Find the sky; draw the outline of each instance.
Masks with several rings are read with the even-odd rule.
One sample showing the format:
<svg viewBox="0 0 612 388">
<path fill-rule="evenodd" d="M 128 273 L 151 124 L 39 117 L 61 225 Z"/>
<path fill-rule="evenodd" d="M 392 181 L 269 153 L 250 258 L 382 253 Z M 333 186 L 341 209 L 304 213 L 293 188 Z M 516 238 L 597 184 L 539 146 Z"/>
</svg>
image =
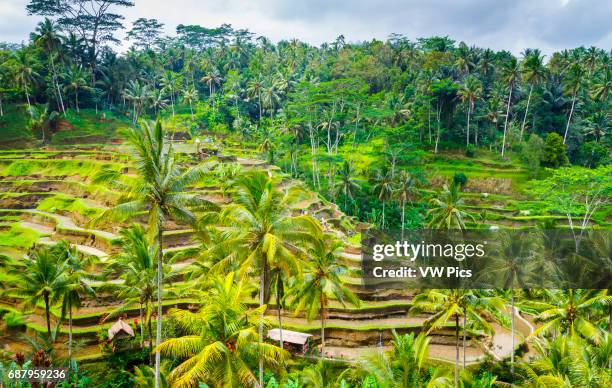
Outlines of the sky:
<svg viewBox="0 0 612 388">
<path fill-rule="evenodd" d="M 207 27 L 214 27 L 226 22 L 236 28 L 246 28 L 258 35 L 263 35 L 274 41 L 296 38 L 315 45 L 333 41 L 340 33 L 350 42 L 386 38 L 392 33 L 399 33 L 412 40 L 422 37 L 447 35 L 458 42 L 463 40 L 468 44 L 500 50 L 504 49 L 518 54 L 526 48 L 539 48 L 547 54 L 567 48 L 592 45 L 608 50 L 612 48 L 612 1 L 607 0 L 340 0 L 136 0 L 136 6 L 129 9 L 121 9 L 120 13 L 126 16 L 125 24 L 128 28 L 134 20 L 140 17 L 155 18 L 164 23 L 167 34 L 173 35 L 177 24 L 197 24 Z M 0 41 L 19 43 L 25 41 L 40 18 L 27 15 L 25 7 L 29 0 L 0 0 Z M 127 43 L 120 49 L 128 47 Z"/>
</svg>

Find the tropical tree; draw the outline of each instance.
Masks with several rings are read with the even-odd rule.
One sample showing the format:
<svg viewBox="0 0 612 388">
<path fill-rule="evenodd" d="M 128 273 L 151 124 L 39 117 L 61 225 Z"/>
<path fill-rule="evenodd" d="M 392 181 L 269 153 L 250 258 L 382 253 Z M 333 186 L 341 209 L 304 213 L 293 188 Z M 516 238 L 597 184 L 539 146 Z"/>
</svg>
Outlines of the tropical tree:
<svg viewBox="0 0 612 388">
<path fill-rule="evenodd" d="M 74 94 L 75 100 L 75 106 L 78 113 L 79 111 L 79 90 L 91 90 L 87 78 L 88 76 L 86 71 L 80 66 L 74 64 L 68 68 L 62 77 L 65 83 L 64 88 L 65 91 L 72 90 Z"/>
<path fill-rule="evenodd" d="M 15 71 L 15 80 L 19 86 L 23 88 L 23 89 L 29 109 L 31 105 L 29 90 L 31 86 L 39 75 L 36 70 L 37 70 L 38 64 L 35 59 L 29 51 L 24 49 L 16 51 L 14 55 Z"/>
<path fill-rule="evenodd" d="M 98 183 L 105 183 L 120 190 L 123 194 L 118 205 L 108 209 L 99 216 L 98 220 L 106 218 L 117 218 L 126 219 L 144 211 L 148 216 L 148 238 L 157 242 L 157 304 L 156 343 L 160 345 L 162 332 L 163 258 L 163 233 L 167 220 L 171 218 L 179 222 L 190 224 L 195 223 L 195 217 L 190 208 L 207 204 L 209 203 L 195 194 L 186 192 L 186 188 L 205 176 L 208 166 L 200 166 L 185 170 L 179 165 L 171 143 L 166 140 L 166 135 L 159 118 L 154 126 L 146 122 L 140 127 L 131 128 L 124 133 L 133 151 L 132 155 L 137 171 L 136 178 L 130 182 L 121 179 L 122 174 L 120 171 L 104 169 L 93 180 Z M 156 385 L 159 385 L 160 354 L 156 351 Z"/>
<path fill-rule="evenodd" d="M 142 83 L 139 81 L 130 80 L 127 85 L 123 92 L 123 95 L 125 99 L 132 102 L 133 109 L 132 120 L 133 124 L 136 124 L 144 107 L 146 106 L 147 101 L 150 97 L 149 89 L 147 85 Z"/>
<path fill-rule="evenodd" d="M 314 219 L 307 215 L 295 216 L 291 215 L 291 207 L 305 195 L 304 191 L 296 186 L 281 190 L 272 176 L 257 170 L 246 172 L 236 179 L 232 203 L 224 207 L 219 216 L 219 222 L 226 228 L 224 232 L 226 240 L 217 244 L 217 249 L 233 253 L 217 263 L 216 269 L 228 268 L 237 263 L 240 267 L 240 271 L 244 274 L 251 272 L 259 273 L 260 281 L 259 301 L 261 313 L 265 311 L 264 305 L 269 297 L 270 279 L 267 275 L 271 268 L 283 268 L 297 264 L 296 255 L 305 244 L 312 240 L 312 236 L 320 233 L 321 227 Z M 260 383 L 263 384 L 263 358 L 260 363 Z M 260 342 L 263 342 L 263 323 L 259 327 Z"/>
<path fill-rule="evenodd" d="M 455 362 L 455 386 L 458 386 L 459 372 L 459 338 L 460 318 L 463 317 L 463 367 L 465 370 L 466 338 L 466 329 L 468 321 L 484 329 L 489 333 L 493 332 L 491 325 L 483 318 L 482 311 L 497 309 L 502 308 L 503 305 L 500 299 L 494 297 L 484 296 L 477 292 L 472 290 L 460 289 L 452 289 L 440 290 L 432 289 L 417 295 L 413 301 L 413 305 L 410 311 L 412 314 L 422 312 L 434 314 L 425 321 L 424 326 L 428 328 L 426 333 L 429 334 L 434 330 L 441 328 L 450 320 L 454 320 L 455 326 L 456 353 Z"/>
<path fill-rule="evenodd" d="M 427 211 L 431 219 L 427 226 L 436 229 L 459 229 L 463 230 L 466 228 L 465 223 L 466 218 L 475 219 L 471 214 L 461 209 L 464 202 L 457 184 L 453 180 L 450 185 L 445 184 L 438 198 L 433 197 L 430 201 L 431 208 Z"/>
<path fill-rule="evenodd" d="M 538 48 L 533 50 L 529 49 L 524 51 L 524 58 L 522 65 L 521 73 L 524 81 L 529 84 L 529 90 L 526 108 L 521 127 L 521 142 L 523 139 L 523 135 L 529 110 L 532 94 L 534 87 L 543 81 L 546 76 L 546 69 L 543 62 L 543 56 Z"/>
<path fill-rule="evenodd" d="M 474 109 L 474 104 L 476 100 L 480 99 L 482 94 L 483 90 L 482 84 L 479 79 L 472 75 L 465 78 L 459 89 L 458 94 L 461 101 L 468 104 L 467 117 L 466 147 L 470 145 L 470 123 L 471 115 Z"/>
<path fill-rule="evenodd" d="M 344 199 L 344 211 L 348 213 L 348 198 L 352 199 L 356 190 L 359 190 L 360 186 L 354 178 L 354 169 L 348 161 L 344 161 L 343 165 L 339 172 L 340 179 L 336 184 L 336 190 L 342 192 Z"/>
<path fill-rule="evenodd" d="M 318 314 L 321 321 L 321 356 L 324 356 L 325 344 L 325 325 L 330 299 L 335 299 L 345 307 L 347 302 L 355 306 L 360 306 L 360 301 L 342 281 L 341 276 L 347 272 L 347 267 L 339 262 L 338 257 L 342 248 L 342 244 L 333 234 L 325 233 L 319 235 L 310 252 L 310 259 L 305 266 L 303 278 L 297 282 L 290 294 L 295 306 L 295 314 L 305 310 L 308 319 L 314 319 Z"/>
<path fill-rule="evenodd" d="M 570 66 L 563 79 L 566 93 L 572 96 L 572 101 L 570 110 L 563 139 L 564 139 L 563 144 L 566 144 L 570 125 L 574 111 L 578 93 L 582 89 L 584 82 L 585 75 L 585 71 L 583 67 L 580 63 L 575 63 Z"/>
<path fill-rule="evenodd" d="M 604 311 L 604 307 L 612 305 L 612 295 L 607 295 L 605 291 L 599 290 L 575 289 L 542 289 L 543 300 L 527 300 L 523 303 L 539 312 L 535 319 L 542 324 L 533 332 L 534 336 L 552 331 L 559 333 L 565 333 L 569 335 L 580 335 L 590 341 L 597 343 L 602 340 L 603 330 L 592 323 L 593 315 L 599 311 Z"/>
<path fill-rule="evenodd" d="M 215 69 L 203 77 L 202 80 L 204 82 L 208 85 L 209 89 L 209 97 L 212 105 L 214 108 L 214 98 L 215 86 L 219 86 L 221 82 L 221 78 L 218 70 L 216 69 Z"/>
<path fill-rule="evenodd" d="M 512 56 L 508 60 L 503 63 L 502 68 L 502 76 L 504 81 L 508 86 L 508 100 L 505 118 L 503 135 L 501 155 L 503 157 L 505 153 L 506 140 L 507 134 L 508 122 L 510 114 L 510 110 L 512 99 L 512 93 L 516 83 L 520 78 L 520 66 L 516 58 Z"/>
<path fill-rule="evenodd" d="M 59 259 L 50 248 L 44 248 L 34 252 L 31 257 L 26 256 L 22 259 L 24 269 L 19 272 L 19 283 L 17 293 L 26 297 L 25 302 L 26 307 L 35 307 L 39 301 L 43 301 L 45 308 L 45 315 L 48 337 L 51 338 L 51 322 L 50 313 L 51 305 L 61 301 L 69 282 L 68 275 L 68 263 Z"/>
<path fill-rule="evenodd" d="M 402 239 L 403 239 L 405 227 L 405 208 L 407 202 L 412 202 L 419 194 L 418 186 L 421 182 L 415 175 L 403 170 L 398 176 L 396 186 L 395 184 L 394 196 L 400 201 L 402 210 L 401 211 L 401 223 Z"/>
<path fill-rule="evenodd" d="M 212 278 L 212 287 L 203 296 L 207 303 L 198 311 L 194 313 L 187 310 L 172 310 L 171 314 L 186 334 L 182 337 L 167 339 L 157 347 L 157 351 L 183 360 L 168 376 L 169 382 L 175 387 L 191 387 L 197 382 L 203 382 L 215 387 L 261 387 L 256 374 L 252 371 L 251 367 L 259 358 L 267 367 L 279 367 L 288 356 L 287 352 L 278 347 L 258 340 L 257 326 L 266 324 L 263 314 L 266 305 L 251 310 L 244 302 L 251 290 L 248 280 L 239 280 L 233 272 L 223 277 Z"/>
<path fill-rule="evenodd" d="M 248 95 L 255 99 L 255 96 L 258 100 L 259 112 L 259 121 L 261 121 L 262 115 L 262 108 L 263 110 L 262 101 L 262 94 L 265 86 L 263 81 L 260 77 L 256 77 L 258 78 L 253 79 L 247 83 L 247 91 Z"/>
<path fill-rule="evenodd" d="M 192 119 L 194 118 L 193 106 L 193 102 L 197 101 L 198 97 L 198 94 L 196 89 L 192 87 L 187 88 L 183 93 L 183 99 L 189 103 L 190 110 Z"/>
<path fill-rule="evenodd" d="M 63 101 L 62 94 L 59 84 L 59 79 L 54 59 L 61 48 L 63 36 L 61 34 L 61 28 L 51 20 L 46 18 L 38 24 L 32 36 L 32 40 L 34 44 L 42 48 L 45 52 L 48 58 L 52 74 L 52 81 L 58 98 L 61 111 L 65 114 L 65 109 Z"/>
<path fill-rule="evenodd" d="M 29 115 L 28 127 L 33 133 L 40 131 L 42 138 L 42 142 L 46 144 L 47 137 L 46 135 L 48 130 L 55 124 L 59 116 L 58 112 L 52 111 L 51 113 L 49 110 L 48 104 L 43 105 L 34 105 L 30 106 L 28 111 Z"/>
<path fill-rule="evenodd" d="M 382 222 L 381 226 L 384 230 L 385 226 L 385 208 L 386 202 L 392 198 L 393 193 L 394 189 L 393 184 L 393 180 L 390 172 L 381 171 L 377 171 L 374 180 L 375 184 L 374 185 L 373 190 L 378 199 L 382 202 Z"/>
</svg>

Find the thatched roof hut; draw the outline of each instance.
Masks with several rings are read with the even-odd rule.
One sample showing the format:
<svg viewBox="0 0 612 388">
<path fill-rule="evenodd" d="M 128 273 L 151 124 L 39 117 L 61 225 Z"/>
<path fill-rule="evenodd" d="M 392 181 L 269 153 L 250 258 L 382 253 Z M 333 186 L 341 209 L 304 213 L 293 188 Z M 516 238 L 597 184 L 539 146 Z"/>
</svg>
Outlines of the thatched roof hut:
<svg viewBox="0 0 612 388">
<path fill-rule="evenodd" d="M 309 339 L 313 336 L 310 334 L 293 331 L 282 329 L 282 336 L 283 344 L 288 344 L 287 349 L 294 353 L 303 354 L 308 350 L 309 346 Z M 280 336 L 281 332 L 280 329 L 272 329 L 268 331 L 267 337 L 275 341 L 280 341 Z"/>
<path fill-rule="evenodd" d="M 128 336 L 134 337 L 134 332 L 132 328 L 120 318 L 113 326 L 108 329 L 108 337 L 110 341 L 114 338 L 120 338 Z"/>
</svg>

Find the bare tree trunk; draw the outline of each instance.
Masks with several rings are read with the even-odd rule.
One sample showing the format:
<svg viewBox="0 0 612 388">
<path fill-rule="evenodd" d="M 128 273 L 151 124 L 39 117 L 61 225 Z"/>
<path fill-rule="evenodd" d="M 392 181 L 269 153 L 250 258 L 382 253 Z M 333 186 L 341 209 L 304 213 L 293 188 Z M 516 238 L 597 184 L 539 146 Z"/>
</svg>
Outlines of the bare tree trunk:
<svg viewBox="0 0 612 388">
<path fill-rule="evenodd" d="M 401 234 L 402 240 L 404 240 L 405 222 L 405 200 L 402 200 L 402 205 L 401 224 Z"/>
<path fill-rule="evenodd" d="M 262 265 L 260 271 L 260 308 L 265 304 L 265 274 L 267 265 L 266 264 L 266 258 L 262 256 Z M 265 386 L 263 385 L 264 371 L 263 358 L 259 357 L 259 386 L 261 387 Z M 259 334 L 259 344 L 263 343 L 264 339 L 263 331 L 264 331 L 263 323 L 260 323 L 258 328 Z M 264 313 L 262 310 L 262 321 L 263 319 Z"/>
<path fill-rule="evenodd" d="M 523 140 L 523 136 L 524 130 L 526 123 L 527 118 L 530 104 L 530 100 L 532 95 L 533 87 L 533 83 L 530 87 L 530 91 L 529 91 L 527 104 L 524 118 L 521 126 L 520 139 L 521 143 Z"/>
<path fill-rule="evenodd" d="M 3 110 L 2 99 L 2 95 L 0 92 L 0 117 L 3 117 L 4 115 Z"/>
<path fill-rule="evenodd" d="M 454 384 L 455 388 L 458 388 L 459 363 L 459 315 L 455 314 L 455 329 L 456 351 L 455 368 L 454 375 Z"/>
<path fill-rule="evenodd" d="M 144 346 L 144 335 L 143 318 L 142 307 L 142 303 L 140 303 L 139 306 L 139 315 L 140 335 L 141 336 L 140 343 L 140 347 L 143 348 Z"/>
<path fill-rule="evenodd" d="M 509 97 L 508 100 L 507 109 L 504 126 L 503 138 L 501 156 L 503 157 L 505 153 L 505 148 L 507 131 L 507 127 L 509 116 L 509 112 L 511 103 L 512 93 L 512 85 L 510 85 Z"/>
<path fill-rule="evenodd" d="M 49 295 L 45 292 L 44 297 L 43 295 L 45 306 L 45 311 L 47 327 L 48 338 L 50 339 L 51 337 L 50 315 Z"/>
<path fill-rule="evenodd" d="M 31 104 L 28 91 L 27 84 L 24 80 L 24 89 L 28 106 L 30 108 L 31 108 Z"/>
<path fill-rule="evenodd" d="M 467 121 L 467 125 L 466 142 L 466 146 L 469 146 L 470 142 L 470 127 L 471 109 L 471 103 L 469 107 L 468 106 Z"/>
<path fill-rule="evenodd" d="M 574 109 L 575 105 L 576 98 L 576 94 L 574 94 L 572 101 L 572 103 L 570 113 L 568 119 L 564 136 L 564 139 L 563 144 L 566 144 L 566 142 L 570 125 L 573 114 Z"/>
<path fill-rule="evenodd" d="M 462 338 L 463 344 L 462 343 L 463 351 L 463 363 L 462 370 L 465 370 L 466 364 L 466 331 L 467 321 L 466 312 L 464 312 L 463 319 L 463 340 Z"/>
<path fill-rule="evenodd" d="M 161 345 L 162 318 L 163 314 L 162 301 L 162 290 L 163 268 L 163 228 L 160 224 L 158 227 L 158 241 L 157 264 L 157 289 L 158 293 L 157 298 L 157 309 L 156 332 L 156 346 Z M 155 350 L 155 384 L 156 388 L 160 388 L 160 370 L 161 356 L 159 350 Z"/>
<path fill-rule="evenodd" d="M 512 345 L 511 354 L 511 373 L 513 376 L 514 372 L 514 368 L 515 356 L 514 358 L 515 350 L 515 305 L 514 288 L 511 288 L 511 310 L 512 308 L 511 315 L 512 313 L 511 320 L 511 347 Z"/>
<path fill-rule="evenodd" d="M 77 112 L 80 112 L 79 108 L 78 95 L 78 89 L 75 89 L 75 100 L 76 108 Z"/>
<path fill-rule="evenodd" d="M 62 112 L 65 117 L 65 107 L 64 105 L 60 87 L 59 88 L 59 84 L 56 70 L 54 62 L 52 55 L 51 54 L 50 59 L 51 65 L 53 73 L 53 80 L 57 90 L 58 96 L 60 101 L 60 105 Z"/>
<path fill-rule="evenodd" d="M 325 328 L 326 310 L 324 306 L 325 306 L 325 297 L 322 293 L 320 299 L 320 305 L 321 333 L 321 347 L 320 356 L 324 358 L 325 338 Z"/>
</svg>

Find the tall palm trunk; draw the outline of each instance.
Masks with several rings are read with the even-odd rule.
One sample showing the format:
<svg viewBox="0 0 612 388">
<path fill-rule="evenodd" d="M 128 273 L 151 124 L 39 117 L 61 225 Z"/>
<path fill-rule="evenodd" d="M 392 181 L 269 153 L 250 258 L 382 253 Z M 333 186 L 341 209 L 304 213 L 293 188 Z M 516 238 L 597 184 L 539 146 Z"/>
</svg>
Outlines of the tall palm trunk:
<svg viewBox="0 0 612 388">
<path fill-rule="evenodd" d="M 260 309 L 265 303 L 265 273 L 267 265 L 266 263 L 266 259 L 262 254 L 262 265 L 260 275 Z M 263 363 L 263 358 L 260 357 L 259 362 L 259 382 L 260 387 L 263 387 L 264 368 Z M 263 343 L 264 338 L 263 331 L 264 331 L 263 322 L 260 322 L 258 330 L 259 334 L 259 343 Z M 262 310 L 262 321 L 263 321 L 264 312 Z"/>
<path fill-rule="evenodd" d="M 463 349 L 463 362 L 462 369 L 465 370 L 466 364 L 466 334 L 467 318 L 466 314 L 464 311 L 463 320 L 463 326 L 462 331 L 463 329 L 463 341 L 462 345 Z"/>
<path fill-rule="evenodd" d="M 455 329 L 456 351 L 455 367 L 454 376 L 454 386 L 457 388 L 458 386 L 459 364 L 459 315 L 455 313 Z"/>
<path fill-rule="evenodd" d="M 73 329 L 72 309 L 72 305 L 70 305 L 69 308 L 69 334 L 68 355 L 68 360 L 71 361 L 72 359 L 72 350 L 73 336 L 73 332 L 72 327 Z"/>
<path fill-rule="evenodd" d="M 325 335 L 326 313 L 326 305 L 325 296 L 322 292 L 321 294 L 320 301 L 320 309 L 321 331 L 321 347 L 320 356 L 322 357 L 324 356 L 325 340 Z"/>
<path fill-rule="evenodd" d="M 470 122 L 472 107 L 472 102 L 470 102 L 470 104 L 468 108 L 467 117 L 467 125 L 466 142 L 466 146 L 469 146 L 470 142 Z"/>
<path fill-rule="evenodd" d="M 503 138 L 501 156 L 503 157 L 505 153 L 505 149 L 507 132 L 507 127 L 509 116 L 509 112 L 511 103 L 512 93 L 512 85 L 510 85 L 509 97 L 508 100 L 507 109 L 504 126 Z"/>
<path fill-rule="evenodd" d="M 2 96 L 0 92 L 0 117 L 3 117 L 4 115 L 2 101 Z"/>
<path fill-rule="evenodd" d="M 61 91 L 58 80 L 57 73 L 52 55 L 50 57 L 51 66 L 53 74 L 53 81 L 55 85 L 57 91 L 61 109 L 63 113 L 65 117 L 65 107 L 64 105 L 62 96 Z"/>
<path fill-rule="evenodd" d="M 279 346 L 282 350 L 284 347 L 283 342 L 283 338 L 282 317 L 282 308 L 280 298 L 280 294 L 278 290 L 278 282 L 277 284 L 276 297 L 277 311 L 277 315 L 279 327 Z M 279 282 L 280 284 L 280 279 Z"/>
<path fill-rule="evenodd" d="M 153 364 L 152 353 L 153 355 L 153 343 L 152 322 L 152 318 L 150 313 L 149 316 L 147 323 L 148 328 L 149 346 L 149 365 L 152 366 Z"/>
<path fill-rule="evenodd" d="M 530 85 L 530 90 L 528 95 L 528 99 L 525 113 L 521 127 L 520 138 L 521 143 L 523 141 L 523 137 L 524 129 L 525 127 L 528 114 L 530 103 L 531 98 L 533 89 L 533 85 L 534 84 Z"/>
<path fill-rule="evenodd" d="M 47 331 L 49 339 L 51 338 L 51 334 L 50 315 L 50 309 L 49 294 L 45 291 L 43 298 L 44 298 L 45 308 L 46 321 L 47 327 Z"/>
<path fill-rule="evenodd" d="M 259 114 L 259 122 L 261 122 L 262 116 L 262 109 L 261 96 L 261 92 L 259 92 L 258 95 Z"/>
<path fill-rule="evenodd" d="M 512 308 L 511 315 L 511 347 L 512 345 L 511 354 L 511 372 L 512 376 L 514 374 L 514 370 L 515 340 L 515 305 L 514 288 L 511 288 L 511 310 Z"/>
<path fill-rule="evenodd" d="M 575 105 L 576 98 L 576 94 L 575 92 L 572 99 L 572 103 L 569 116 L 568 119 L 564 136 L 564 139 L 563 144 L 566 144 L 567 136 L 568 136 L 569 128 L 573 114 L 574 109 Z"/>
<path fill-rule="evenodd" d="M 402 206 L 401 221 L 401 234 L 402 240 L 404 239 L 405 223 L 405 202 L 406 202 L 403 198 L 402 202 Z"/>
<path fill-rule="evenodd" d="M 141 336 L 140 343 L 140 347 L 143 348 L 144 346 L 144 333 L 143 320 L 142 307 L 142 303 L 140 303 L 139 306 L 139 315 L 140 335 Z"/>
<path fill-rule="evenodd" d="M 79 88 L 75 89 L 75 103 L 77 112 L 80 112 L 79 108 L 78 95 L 78 89 Z"/>
<path fill-rule="evenodd" d="M 382 201 L 382 229 L 386 228 L 385 227 L 385 201 Z"/>
<path fill-rule="evenodd" d="M 27 84 L 25 80 L 23 81 L 24 87 L 24 91 L 25 93 L 28 106 L 28 108 L 31 108 L 31 104 L 29 96 Z"/>
<path fill-rule="evenodd" d="M 161 344 L 162 318 L 163 313 L 162 306 L 162 289 L 163 267 L 163 227 L 159 226 L 158 229 L 157 276 L 157 310 L 156 333 L 156 346 Z M 155 384 L 156 388 L 160 388 L 160 366 L 161 356 L 159 351 L 155 351 Z"/>
</svg>

